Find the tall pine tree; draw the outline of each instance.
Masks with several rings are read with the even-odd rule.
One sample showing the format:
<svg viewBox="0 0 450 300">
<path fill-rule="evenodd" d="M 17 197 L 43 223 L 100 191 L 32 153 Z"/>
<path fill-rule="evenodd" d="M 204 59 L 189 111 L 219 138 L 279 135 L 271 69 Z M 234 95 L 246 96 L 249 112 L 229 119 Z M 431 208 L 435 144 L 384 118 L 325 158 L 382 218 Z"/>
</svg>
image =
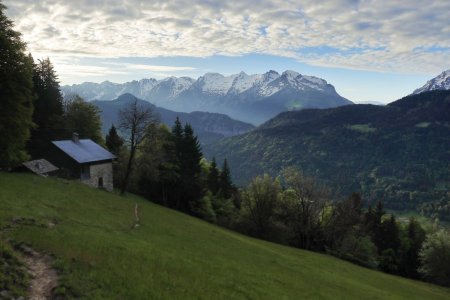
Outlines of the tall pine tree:
<svg viewBox="0 0 450 300">
<path fill-rule="evenodd" d="M 224 159 L 222 169 L 220 173 L 219 184 L 222 195 L 225 199 L 227 199 L 231 197 L 234 189 L 234 187 L 231 180 L 231 175 L 229 167 L 227 161 L 227 159 Z"/>
<path fill-rule="evenodd" d="M 118 135 L 116 128 L 114 125 L 112 125 L 107 135 L 106 136 L 106 145 L 109 151 L 115 155 L 118 156 L 124 144 L 124 140 Z"/>
<path fill-rule="evenodd" d="M 32 57 L 25 55 L 26 45 L 22 41 L 19 33 L 13 30 L 13 23 L 6 17 L 4 12 L 6 7 L 0 2 L 0 169 L 6 169 L 12 167 L 27 158 L 25 149 L 25 145 L 30 133 L 30 129 L 33 125 L 32 118 L 33 106 Z"/>
<path fill-rule="evenodd" d="M 200 145 L 197 136 L 196 137 L 190 124 L 185 124 L 183 131 L 183 146 L 181 156 L 181 175 L 183 195 L 183 208 L 190 212 L 202 195 L 202 188 L 200 184 L 200 179 L 201 167 L 200 162 L 202 158 L 202 154 Z"/>
<path fill-rule="evenodd" d="M 57 76 L 49 57 L 38 62 L 34 67 L 33 81 L 35 90 L 37 97 L 34 103 L 33 121 L 37 126 L 32 132 L 31 140 L 28 145 L 28 148 L 33 157 L 37 158 L 45 154 L 51 145 L 50 142 L 57 139 L 70 138 L 69 134 L 66 132 L 63 119 L 63 98 L 61 93 Z"/>
<path fill-rule="evenodd" d="M 212 161 L 209 167 L 207 179 L 207 185 L 212 194 L 215 195 L 217 194 L 220 188 L 219 181 L 219 170 L 218 170 L 215 158 L 213 157 Z"/>
</svg>

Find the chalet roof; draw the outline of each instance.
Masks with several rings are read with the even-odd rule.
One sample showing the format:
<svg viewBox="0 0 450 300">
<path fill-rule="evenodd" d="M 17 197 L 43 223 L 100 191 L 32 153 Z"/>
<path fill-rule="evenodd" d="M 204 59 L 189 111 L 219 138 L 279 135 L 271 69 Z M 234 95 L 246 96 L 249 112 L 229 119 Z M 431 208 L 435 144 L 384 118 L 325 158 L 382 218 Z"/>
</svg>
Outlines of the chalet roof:
<svg viewBox="0 0 450 300">
<path fill-rule="evenodd" d="M 77 139 L 76 141 L 70 140 L 52 141 L 53 144 L 69 156 L 79 163 L 83 163 L 94 162 L 98 161 L 111 160 L 117 157 L 96 143 L 89 139 Z"/>
<path fill-rule="evenodd" d="M 28 169 L 37 174 L 41 175 L 58 170 L 58 168 L 45 159 L 39 159 L 35 160 L 29 161 L 23 163 L 24 166 Z"/>
</svg>

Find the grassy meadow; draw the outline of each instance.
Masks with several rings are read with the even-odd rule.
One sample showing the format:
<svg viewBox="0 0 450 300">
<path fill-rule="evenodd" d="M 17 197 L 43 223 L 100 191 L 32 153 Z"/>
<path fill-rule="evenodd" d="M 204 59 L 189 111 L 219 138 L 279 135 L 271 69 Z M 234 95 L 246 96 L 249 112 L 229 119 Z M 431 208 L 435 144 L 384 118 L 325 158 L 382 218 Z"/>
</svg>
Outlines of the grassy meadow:
<svg viewBox="0 0 450 300">
<path fill-rule="evenodd" d="M 61 274 L 60 285 L 56 291 L 61 296 L 87 299 L 450 299 L 450 289 L 386 274 L 360 267 L 333 257 L 278 245 L 244 236 L 154 204 L 134 195 L 123 197 L 85 186 L 79 183 L 24 174 L 0 173 L 0 238 L 5 241 L 10 240 L 12 244 L 25 243 L 39 251 L 52 254 L 55 258 L 55 266 Z M 139 203 L 141 226 L 133 228 L 135 203 Z"/>
</svg>

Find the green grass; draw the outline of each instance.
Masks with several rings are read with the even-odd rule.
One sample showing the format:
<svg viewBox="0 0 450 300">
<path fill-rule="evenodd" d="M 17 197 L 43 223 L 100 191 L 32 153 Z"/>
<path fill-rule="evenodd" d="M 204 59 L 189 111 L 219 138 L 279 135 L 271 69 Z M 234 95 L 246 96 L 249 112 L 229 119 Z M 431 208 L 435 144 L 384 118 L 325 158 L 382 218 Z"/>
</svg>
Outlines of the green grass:
<svg viewBox="0 0 450 300">
<path fill-rule="evenodd" d="M 421 282 L 409 280 L 363 268 L 329 256 L 282 246 L 250 238 L 212 225 L 151 203 L 133 195 L 122 198 L 117 195 L 90 188 L 78 183 L 29 175 L 0 173 L 0 226 L 6 225 L 15 217 L 25 218 L 14 229 L 2 233 L 3 239 L 11 238 L 16 242 L 26 242 L 36 249 L 55 255 L 57 268 L 62 272 L 61 285 L 58 289 L 59 294 L 89 299 L 450 299 L 450 290 Z M 134 202 L 140 203 L 141 227 L 132 230 Z M 46 226 L 52 223 L 56 226 Z"/>
<path fill-rule="evenodd" d="M 21 296 L 26 296 L 26 292 L 28 284 L 28 277 L 24 269 L 24 267 L 14 250 L 11 246 L 1 240 L 0 241 L 0 293 L 2 290 L 4 294 L 0 294 L 0 299 L 8 299 L 17 298 Z"/>
<path fill-rule="evenodd" d="M 389 214 L 394 214 L 397 220 L 403 224 L 407 224 L 408 223 L 410 218 L 413 217 L 425 228 L 427 229 L 431 229 L 436 227 L 439 228 L 443 228 L 450 229 L 450 222 L 439 220 L 436 224 L 435 220 L 430 217 L 421 215 L 416 211 L 411 210 L 407 211 L 405 211 L 393 210 L 389 209 L 385 211 Z"/>
<path fill-rule="evenodd" d="M 368 133 L 375 132 L 376 130 L 376 128 L 370 126 L 370 124 L 354 124 L 356 125 L 352 125 L 348 126 L 349 129 L 364 133 Z"/>
<path fill-rule="evenodd" d="M 431 123 L 429 122 L 422 122 L 415 125 L 415 126 L 419 128 L 427 128 L 429 127 Z"/>
</svg>

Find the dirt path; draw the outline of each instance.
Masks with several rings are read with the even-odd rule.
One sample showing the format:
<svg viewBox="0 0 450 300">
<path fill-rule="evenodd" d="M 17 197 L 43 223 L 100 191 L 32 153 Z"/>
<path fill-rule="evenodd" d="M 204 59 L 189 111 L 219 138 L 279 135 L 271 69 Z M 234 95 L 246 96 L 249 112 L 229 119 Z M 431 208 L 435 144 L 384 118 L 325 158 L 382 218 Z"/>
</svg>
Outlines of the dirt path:
<svg viewBox="0 0 450 300">
<path fill-rule="evenodd" d="M 24 248 L 24 261 L 27 268 L 31 277 L 29 289 L 28 293 L 29 299 L 34 300 L 38 300 L 51 299 L 52 291 L 57 285 L 58 281 L 58 276 L 56 271 L 52 268 L 52 264 L 53 260 L 50 256 L 41 254 L 37 252 L 30 248 Z"/>
</svg>

